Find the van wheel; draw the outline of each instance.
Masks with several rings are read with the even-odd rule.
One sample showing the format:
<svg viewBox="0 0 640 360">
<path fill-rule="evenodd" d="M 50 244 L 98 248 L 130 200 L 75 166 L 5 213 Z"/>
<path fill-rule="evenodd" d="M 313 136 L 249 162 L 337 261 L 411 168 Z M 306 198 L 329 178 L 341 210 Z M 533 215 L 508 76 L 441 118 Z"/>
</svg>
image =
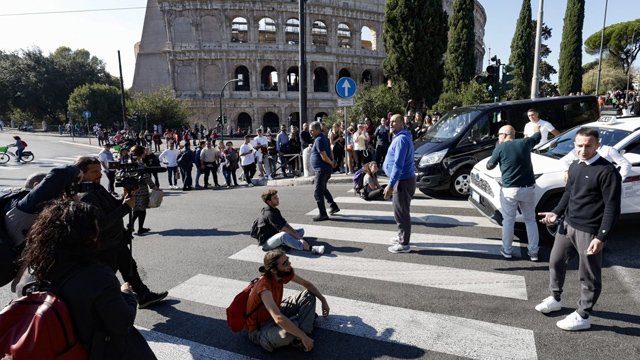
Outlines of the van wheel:
<svg viewBox="0 0 640 360">
<path fill-rule="evenodd" d="M 541 242 L 547 245 L 552 246 L 555 240 L 555 236 L 559 228 L 559 224 L 544 224 L 537 222 L 538 229 Z M 559 202 L 561 198 L 562 194 L 558 194 L 560 195 L 553 196 L 546 200 L 544 204 L 538 212 L 550 212 L 556 207 Z"/>
<path fill-rule="evenodd" d="M 464 168 L 456 171 L 451 180 L 450 189 L 451 194 L 456 197 L 460 197 L 460 198 L 469 196 L 470 192 L 470 184 L 471 180 L 469 168 Z"/>
</svg>

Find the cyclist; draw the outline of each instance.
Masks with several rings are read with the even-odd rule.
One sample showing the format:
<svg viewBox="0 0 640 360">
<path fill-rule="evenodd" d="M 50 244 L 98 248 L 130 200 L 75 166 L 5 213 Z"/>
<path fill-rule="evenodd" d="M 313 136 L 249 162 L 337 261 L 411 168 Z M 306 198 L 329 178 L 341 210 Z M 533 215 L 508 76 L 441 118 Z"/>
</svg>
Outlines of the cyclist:
<svg viewBox="0 0 640 360">
<path fill-rule="evenodd" d="M 20 137 L 16 135 L 17 136 L 13 136 L 13 139 L 17 141 L 16 142 L 15 144 L 8 145 L 8 147 L 13 147 L 14 145 L 17 149 L 15 152 L 16 158 L 16 162 L 20 163 L 21 161 L 22 153 L 25 147 Z"/>
</svg>

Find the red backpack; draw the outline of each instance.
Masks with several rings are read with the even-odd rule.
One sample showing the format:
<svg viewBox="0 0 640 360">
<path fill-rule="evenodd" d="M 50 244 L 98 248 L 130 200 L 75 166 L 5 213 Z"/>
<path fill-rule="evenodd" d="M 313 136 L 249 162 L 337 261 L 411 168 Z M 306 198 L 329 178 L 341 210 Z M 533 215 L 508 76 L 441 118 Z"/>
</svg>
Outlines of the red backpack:
<svg viewBox="0 0 640 360">
<path fill-rule="evenodd" d="M 13 359 L 64 360 L 87 360 L 87 353 L 75 337 L 71 320 L 66 304 L 59 298 L 51 292 L 34 292 L 30 294 L 12 302 L 0 312 L 0 354 L 11 355 Z M 61 288 L 70 276 L 58 287 Z"/>
<path fill-rule="evenodd" d="M 235 297 L 230 306 L 226 309 L 227 315 L 227 323 L 233 332 L 239 332 L 245 328 L 246 320 L 258 310 L 263 304 L 262 302 L 257 306 L 248 314 L 246 313 L 246 309 L 250 293 L 255 284 L 259 280 L 256 277 L 246 288 Z"/>
</svg>

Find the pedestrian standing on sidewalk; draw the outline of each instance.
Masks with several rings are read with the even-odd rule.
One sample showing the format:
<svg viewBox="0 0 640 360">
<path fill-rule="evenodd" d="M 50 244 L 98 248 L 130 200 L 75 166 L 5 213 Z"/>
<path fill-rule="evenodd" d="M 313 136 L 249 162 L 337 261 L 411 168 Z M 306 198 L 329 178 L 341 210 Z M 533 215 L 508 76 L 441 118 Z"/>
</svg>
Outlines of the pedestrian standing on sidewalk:
<svg viewBox="0 0 640 360">
<path fill-rule="evenodd" d="M 602 250 L 620 215 L 621 207 L 621 176 L 612 164 L 597 153 L 599 132 L 590 128 L 582 128 L 576 134 L 574 143 L 579 160 L 571 164 L 565 193 L 553 212 L 538 213 L 545 217 L 539 221 L 545 224 L 556 222 L 560 216 L 565 215 L 556 235 L 549 262 L 550 289 L 551 295 L 534 308 L 545 314 L 562 309 L 561 295 L 569 262 L 576 257 L 580 258 L 578 270 L 581 284 L 581 294 L 577 310 L 556 323 L 559 328 L 570 331 L 590 329 L 590 314 L 601 293 L 602 285 L 601 269 L 602 265 Z"/>
<path fill-rule="evenodd" d="M 519 206 L 524 218 L 528 240 L 528 255 L 532 261 L 538 261 L 538 245 L 539 235 L 535 217 L 535 178 L 531 161 L 531 152 L 541 139 L 540 126 L 534 125 L 532 136 L 515 140 L 515 129 L 509 125 L 504 125 L 498 132 L 498 143 L 486 166 L 490 170 L 494 168 L 499 164 L 502 175 L 502 186 L 500 192 L 501 212 L 503 217 L 502 230 L 502 246 L 499 252 L 507 259 L 512 258 L 512 247 L 516 212 Z"/>
<path fill-rule="evenodd" d="M 319 215 L 313 218 L 313 221 L 324 221 L 329 219 L 326 209 L 324 199 L 330 204 L 330 209 L 329 214 L 333 215 L 341 210 L 333 199 L 331 194 L 327 188 L 327 183 L 331 176 L 336 163 L 331 156 L 333 156 L 328 138 L 322 131 L 320 122 L 315 121 L 310 124 L 310 132 L 314 139 L 311 155 L 311 164 L 315 172 L 314 187 L 315 185 L 314 196 L 319 211 Z"/>
<path fill-rule="evenodd" d="M 389 179 L 389 184 L 384 190 L 384 198 L 389 199 L 393 194 L 393 201 L 392 199 L 395 220 L 398 226 L 398 236 L 391 239 L 393 245 L 387 249 L 394 253 L 406 253 L 410 252 L 411 221 L 410 208 L 411 199 L 415 192 L 416 187 L 414 161 L 414 150 L 411 132 L 404 128 L 403 115 L 396 114 L 391 117 L 390 124 L 390 128 L 393 134 L 393 138 L 384 161 L 383 168 Z"/>
<path fill-rule="evenodd" d="M 251 135 L 245 135 L 244 138 L 245 142 L 240 148 L 240 152 L 241 162 L 246 182 L 248 187 L 253 187 L 252 179 L 255 174 L 256 170 L 255 156 L 254 155 L 255 150 L 251 144 Z"/>
</svg>

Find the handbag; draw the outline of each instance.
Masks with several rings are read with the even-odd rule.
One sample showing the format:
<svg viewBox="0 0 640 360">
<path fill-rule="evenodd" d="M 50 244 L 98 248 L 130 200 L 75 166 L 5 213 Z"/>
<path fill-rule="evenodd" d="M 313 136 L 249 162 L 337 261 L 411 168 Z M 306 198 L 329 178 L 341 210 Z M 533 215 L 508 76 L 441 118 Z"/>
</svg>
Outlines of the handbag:
<svg viewBox="0 0 640 360">
<path fill-rule="evenodd" d="M 354 145 L 351 144 L 347 145 L 347 149 L 348 151 L 352 151 L 353 150 L 353 146 Z"/>
<path fill-rule="evenodd" d="M 160 207 L 161 204 L 163 199 L 163 191 L 161 190 L 152 190 L 149 194 L 149 199 L 148 208 L 155 208 Z"/>
</svg>

